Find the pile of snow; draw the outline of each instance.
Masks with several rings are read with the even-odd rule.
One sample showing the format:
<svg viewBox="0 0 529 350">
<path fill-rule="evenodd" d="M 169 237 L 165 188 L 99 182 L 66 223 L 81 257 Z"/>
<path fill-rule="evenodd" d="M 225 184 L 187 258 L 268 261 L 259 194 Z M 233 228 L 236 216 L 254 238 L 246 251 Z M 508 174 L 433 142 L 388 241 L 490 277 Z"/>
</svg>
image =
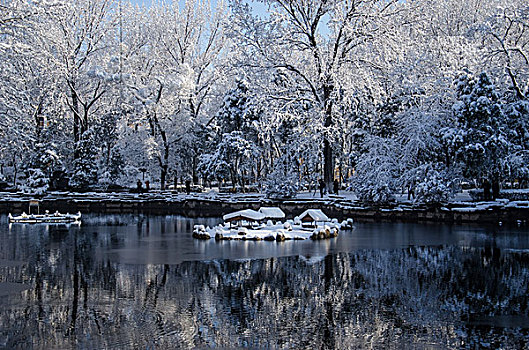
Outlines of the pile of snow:
<svg viewBox="0 0 529 350">
<path fill-rule="evenodd" d="M 348 229 L 349 230 L 354 228 L 354 224 L 353 226 L 354 220 L 352 218 L 348 218 L 347 220 L 342 221 L 341 225 L 340 223 L 340 227 L 343 231 L 344 230 Z"/>
</svg>

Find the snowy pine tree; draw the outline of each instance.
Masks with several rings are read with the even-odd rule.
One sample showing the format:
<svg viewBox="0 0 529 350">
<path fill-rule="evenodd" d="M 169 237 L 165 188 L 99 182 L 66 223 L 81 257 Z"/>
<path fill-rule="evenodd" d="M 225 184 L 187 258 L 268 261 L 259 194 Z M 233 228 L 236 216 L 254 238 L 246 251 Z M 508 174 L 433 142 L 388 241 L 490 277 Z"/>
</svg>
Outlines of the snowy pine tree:
<svg viewBox="0 0 529 350">
<path fill-rule="evenodd" d="M 42 194 L 48 190 L 50 183 L 50 178 L 54 170 L 62 170 L 62 164 L 57 153 L 55 144 L 46 140 L 47 134 L 43 132 L 42 137 L 42 141 L 35 144 L 35 146 L 30 158 L 26 171 L 27 175 L 27 182 L 22 188 L 23 192 Z"/>
<path fill-rule="evenodd" d="M 255 111 L 252 104 L 248 83 L 241 79 L 237 79 L 235 83 L 236 86 L 228 92 L 224 99 L 223 103 L 215 119 L 222 133 L 229 133 L 233 131 L 242 131 L 247 134 L 256 132 L 254 122 L 259 119 L 259 115 Z"/>
<path fill-rule="evenodd" d="M 505 174 L 509 176 L 511 180 L 518 180 L 527 183 L 529 180 L 529 98 L 519 99 L 509 103 L 504 106 L 504 112 L 507 119 L 508 129 L 508 135 L 511 147 L 509 154 L 504 164 Z"/>
<path fill-rule="evenodd" d="M 257 138 L 256 124 L 260 116 L 253 107 L 246 82 L 237 79 L 235 88 L 228 92 L 221 107 L 214 120 L 214 125 L 212 129 L 216 131 L 216 135 L 212 135 L 209 147 L 210 151 L 200 157 L 199 168 L 206 177 L 213 178 L 224 178 L 227 173 L 234 189 L 238 184 L 244 187 L 245 179 L 252 170 L 251 160 L 257 156 L 259 149 L 256 144 Z"/>
<path fill-rule="evenodd" d="M 477 78 L 467 74 L 462 74 L 456 81 L 456 89 L 459 101 L 453 107 L 457 122 L 457 126 L 453 132 L 452 145 L 461 145 L 456 151 L 457 156 L 464 164 L 464 175 L 468 178 L 474 179 L 500 172 L 504 158 L 509 148 L 509 144 L 506 132 L 506 122 L 495 86 L 486 73 L 481 73 Z"/>
</svg>

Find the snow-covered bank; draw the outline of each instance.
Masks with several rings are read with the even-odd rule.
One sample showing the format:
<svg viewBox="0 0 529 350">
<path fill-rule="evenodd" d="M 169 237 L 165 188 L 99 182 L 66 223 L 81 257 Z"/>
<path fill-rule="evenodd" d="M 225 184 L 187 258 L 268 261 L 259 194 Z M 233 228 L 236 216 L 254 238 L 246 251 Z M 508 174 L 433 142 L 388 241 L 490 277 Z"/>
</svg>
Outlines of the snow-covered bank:
<svg viewBox="0 0 529 350">
<path fill-rule="evenodd" d="M 529 201 L 519 201 L 499 200 L 491 202 L 473 202 L 468 200 L 468 196 L 464 194 L 458 196 L 460 200 L 430 206 L 414 204 L 399 196 L 397 203 L 385 206 L 374 206 L 361 204 L 352 193 L 348 192 L 338 195 L 326 195 L 324 199 L 307 192 L 301 194 L 296 198 L 285 200 L 271 200 L 260 194 L 226 194 L 213 191 L 188 195 L 169 191 L 153 191 L 145 193 L 101 193 L 91 192 L 85 193 L 51 192 L 39 197 L 42 208 L 50 211 L 92 213 L 140 213 L 158 215 L 183 215 L 193 217 L 218 217 L 231 212 L 248 208 L 257 209 L 263 206 L 276 206 L 281 208 L 289 219 L 309 208 L 323 209 L 330 216 L 340 220 L 351 217 L 358 221 L 366 220 L 373 221 L 399 221 L 408 222 L 423 221 L 446 222 L 515 223 L 529 221 Z M 19 193 L 0 192 L 0 213 L 6 214 L 10 213 L 19 214 L 28 209 L 28 204 L 35 196 Z"/>
</svg>

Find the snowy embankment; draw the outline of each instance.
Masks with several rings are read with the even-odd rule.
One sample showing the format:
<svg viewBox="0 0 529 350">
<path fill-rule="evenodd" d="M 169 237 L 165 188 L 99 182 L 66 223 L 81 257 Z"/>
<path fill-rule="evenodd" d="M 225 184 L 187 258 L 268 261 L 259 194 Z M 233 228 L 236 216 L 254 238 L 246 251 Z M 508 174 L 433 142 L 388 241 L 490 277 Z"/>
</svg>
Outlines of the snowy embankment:
<svg viewBox="0 0 529 350">
<path fill-rule="evenodd" d="M 264 205 L 279 206 L 291 217 L 308 208 L 319 208 L 340 219 L 350 217 L 356 220 L 397 221 L 409 222 L 421 221 L 448 222 L 506 223 L 529 222 L 529 201 L 515 200 L 511 201 L 502 199 L 490 202 L 473 202 L 466 192 L 461 194 L 453 201 L 435 205 L 422 205 L 406 200 L 406 196 L 397 196 L 397 202 L 385 206 L 366 205 L 358 201 L 352 192 L 343 192 L 338 195 L 326 195 L 322 198 L 306 192 L 300 194 L 295 198 L 281 201 L 268 199 L 262 194 L 225 194 L 214 191 L 199 193 L 186 194 L 167 191 L 152 191 L 144 193 L 106 193 L 92 192 L 82 193 L 60 192 L 50 192 L 42 196 L 37 196 L 21 193 L 0 192 L 0 213 L 15 215 L 27 211 L 29 201 L 38 198 L 41 202 L 41 208 L 50 211 L 92 213 L 118 214 L 135 213 L 145 213 L 157 215 L 183 215 L 191 217 L 202 217 L 221 216 L 232 211 L 248 208 L 258 208 Z"/>
</svg>

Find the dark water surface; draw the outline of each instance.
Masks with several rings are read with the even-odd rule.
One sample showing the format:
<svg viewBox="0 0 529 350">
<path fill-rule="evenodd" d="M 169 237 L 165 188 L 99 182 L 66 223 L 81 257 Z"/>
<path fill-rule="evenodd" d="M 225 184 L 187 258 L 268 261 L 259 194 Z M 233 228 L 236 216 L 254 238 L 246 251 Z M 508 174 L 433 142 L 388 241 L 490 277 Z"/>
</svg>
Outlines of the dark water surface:
<svg viewBox="0 0 529 350">
<path fill-rule="evenodd" d="M 491 227 L 385 223 L 356 224 L 355 231 L 343 231 L 338 238 L 324 241 L 260 242 L 200 241 L 190 238 L 193 224 L 215 225 L 219 219 L 193 219 L 171 216 L 86 216 L 81 226 L 8 224 L 5 216 L 0 217 L 0 349 L 97 349 L 236 348 L 411 348 L 424 349 L 463 348 L 529 348 L 529 235 L 527 227 Z"/>
</svg>

